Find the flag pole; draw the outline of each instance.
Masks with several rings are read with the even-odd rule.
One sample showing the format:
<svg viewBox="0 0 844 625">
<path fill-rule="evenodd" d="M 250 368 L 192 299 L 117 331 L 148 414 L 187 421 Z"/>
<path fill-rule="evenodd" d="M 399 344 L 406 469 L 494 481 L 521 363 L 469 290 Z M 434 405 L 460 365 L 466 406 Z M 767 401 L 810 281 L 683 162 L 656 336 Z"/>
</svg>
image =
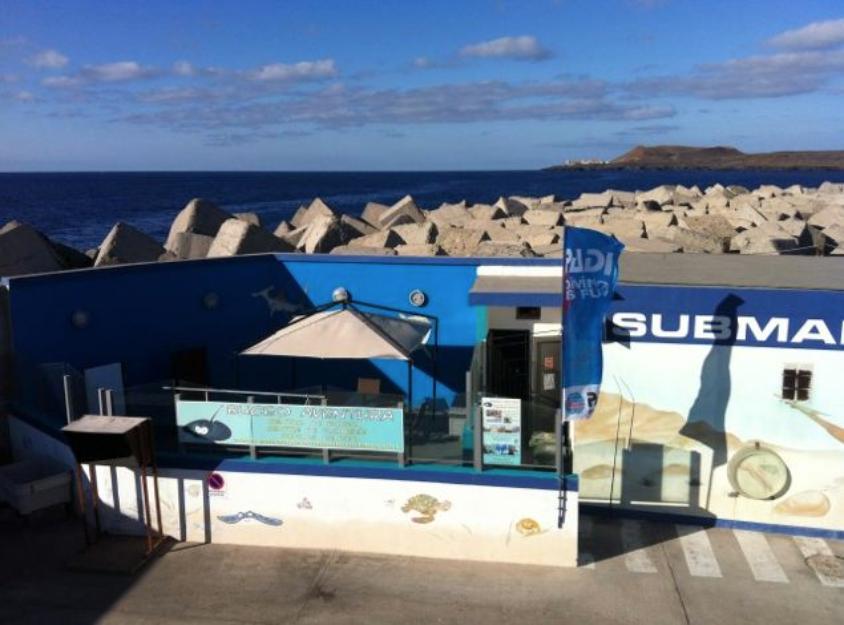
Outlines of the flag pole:
<svg viewBox="0 0 844 625">
<path fill-rule="evenodd" d="M 555 418 L 555 466 L 558 478 L 562 480 L 563 472 L 563 421 L 565 417 L 565 383 L 564 379 L 565 371 L 565 339 L 566 335 L 565 320 L 566 294 L 566 250 L 567 228 L 563 226 L 562 274 L 561 320 L 560 365 L 560 396 L 561 400 L 559 417 Z"/>
</svg>

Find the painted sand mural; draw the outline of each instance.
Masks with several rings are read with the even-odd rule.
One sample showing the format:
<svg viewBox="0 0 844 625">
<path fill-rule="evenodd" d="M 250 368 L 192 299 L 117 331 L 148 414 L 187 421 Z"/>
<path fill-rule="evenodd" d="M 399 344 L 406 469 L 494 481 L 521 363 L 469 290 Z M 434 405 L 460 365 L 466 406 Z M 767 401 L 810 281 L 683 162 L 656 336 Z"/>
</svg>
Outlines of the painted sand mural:
<svg viewBox="0 0 844 625">
<path fill-rule="evenodd" d="M 620 394 L 606 392 L 601 394 L 596 413 L 591 420 L 575 423 L 575 471 L 580 474 L 580 495 L 582 500 L 604 502 L 641 509 L 756 522 L 844 530 L 844 430 L 825 415 L 800 402 L 776 400 L 794 411 L 794 429 L 821 427 L 840 445 L 824 449 L 802 449 L 765 441 L 765 427 L 759 427 L 759 438 L 744 440 L 729 432 L 714 428 L 705 421 L 688 421 L 684 415 L 639 402 L 631 402 Z"/>
</svg>

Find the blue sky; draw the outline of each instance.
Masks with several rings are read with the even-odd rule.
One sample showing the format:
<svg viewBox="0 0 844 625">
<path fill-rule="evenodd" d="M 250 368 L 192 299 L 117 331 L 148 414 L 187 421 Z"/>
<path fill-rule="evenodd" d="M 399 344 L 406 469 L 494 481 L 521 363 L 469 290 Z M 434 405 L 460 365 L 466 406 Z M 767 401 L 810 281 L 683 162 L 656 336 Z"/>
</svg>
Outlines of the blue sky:
<svg viewBox="0 0 844 625">
<path fill-rule="evenodd" d="M 150 0 L 142 3 L 66 1 L 62 3 L 4 0 L 0 25 L 0 171 L 99 170 L 345 170 L 530 169 L 572 158 L 613 157 L 638 144 L 733 145 L 747 151 L 844 148 L 844 4 L 839 0 L 553 0 L 491 1 L 201 2 Z"/>
</svg>

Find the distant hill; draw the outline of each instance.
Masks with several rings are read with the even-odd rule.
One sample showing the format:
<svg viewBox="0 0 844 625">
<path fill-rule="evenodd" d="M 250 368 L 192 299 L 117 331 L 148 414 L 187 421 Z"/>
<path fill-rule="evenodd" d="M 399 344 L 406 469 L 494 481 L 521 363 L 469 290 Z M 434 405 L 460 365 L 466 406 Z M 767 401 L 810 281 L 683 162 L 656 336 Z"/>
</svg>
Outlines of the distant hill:
<svg viewBox="0 0 844 625">
<path fill-rule="evenodd" d="M 572 163 L 550 167 L 549 169 L 741 169 L 844 169 L 844 151 L 788 151 L 748 154 L 732 147 L 646 146 L 638 146 L 611 161 L 600 163 Z"/>
</svg>

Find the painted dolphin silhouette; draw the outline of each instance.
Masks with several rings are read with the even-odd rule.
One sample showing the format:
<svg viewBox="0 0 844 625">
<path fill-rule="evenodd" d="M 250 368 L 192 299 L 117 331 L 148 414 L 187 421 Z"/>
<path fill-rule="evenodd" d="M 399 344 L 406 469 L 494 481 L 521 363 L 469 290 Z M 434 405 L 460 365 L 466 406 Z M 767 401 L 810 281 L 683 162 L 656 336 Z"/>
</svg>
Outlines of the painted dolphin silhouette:
<svg viewBox="0 0 844 625">
<path fill-rule="evenodd" d="M 284 293 L 273 286 L 271 286 L 257 292 L 252 293 L 252 297 L 259 297 L 265 301 L 269 308 L 270 316 L 274 315 L 277 312 L 295 313 L 300 311 L 302 307 L 287 300 Z"/>
</svg>

